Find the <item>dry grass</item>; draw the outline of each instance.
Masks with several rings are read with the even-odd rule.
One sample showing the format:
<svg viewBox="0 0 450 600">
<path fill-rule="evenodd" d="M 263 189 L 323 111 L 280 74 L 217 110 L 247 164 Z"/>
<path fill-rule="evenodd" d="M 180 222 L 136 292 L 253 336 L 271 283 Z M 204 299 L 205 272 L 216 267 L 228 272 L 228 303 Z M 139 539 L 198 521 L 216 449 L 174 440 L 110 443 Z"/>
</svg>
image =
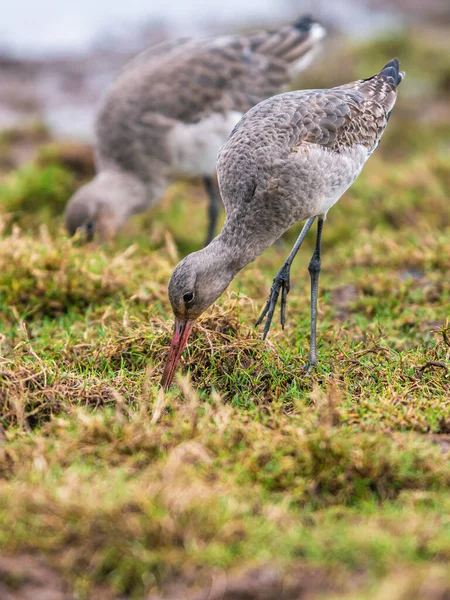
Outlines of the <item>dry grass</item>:
<svg viewBox="0 0 450 600">
<path fill-rule="evenodd" d="M 165 286 L 178 257 L 200 246 L 204 227 L 204 196 L 197 185 L 177 184 L 151 214 L 133 219 L 112 247 L 86 246 L 65 237 L 59 215 L 68 195 L 90 171 L 90 152 L 52 145 L 39 153 L 38 161 L 6 176 L 0 184 L 1 209 L 0 266 L 0 544 L 7 557 L 0 558 L 0 593 L 35 593 L 39 586 L 64 598 L 80 598 L 261 599 L 265 598 L 440 599 L 448 596 L 450 451 L 450 276 L 449 165 L 444 152 L 448 117 L 426 121 L 417 116 L 424 88 L 439 108 L 446 93 L 446 57 L 399 37 L 362 48 L 350 79 L 372 63 L 410 48 L 413 86 L 407 87 L 389 125 L 388 136 L 353 187 L 330 214 L 325 225 L 320 298 L 319 346 L 320 366 L 312 375 L 305 374 L 309 323 L 309 279 L 306 267 L 313 240 L 294 264 L 285 333 L 275 323 L 269 341 L 263 342 L 253 325 L 275 274 L 297 231 L 287 232 L 282 251 L 270 249 L 238 277 L 226 294 L 197 324 L 176 385 L 164 398 L 157 389 L 173 326 Z M 432 55 L 441 69 L 421 82 L 419 65 Z M 315 76 L 318 85 L 331 69 L 326 60 Z"/>
</svg>

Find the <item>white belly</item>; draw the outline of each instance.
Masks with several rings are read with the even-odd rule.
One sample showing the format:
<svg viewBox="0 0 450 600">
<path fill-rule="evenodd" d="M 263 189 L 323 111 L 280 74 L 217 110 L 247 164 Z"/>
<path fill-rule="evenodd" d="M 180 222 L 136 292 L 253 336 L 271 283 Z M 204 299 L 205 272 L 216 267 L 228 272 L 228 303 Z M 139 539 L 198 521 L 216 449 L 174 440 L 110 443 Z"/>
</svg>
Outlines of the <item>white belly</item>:
<svg viewBox="0 0 450 600">
<path fill-rule="evenodd" d="M 168 136 L 168 145 L 172 158 L 172 174 L 193 177 L 210 175 L 215 172 L 218 152 L 243 114 L 235 111 L 224 114 L 214 113 L 197 123 L 176 125 L 170 132 Z"/>
<path fill-rule="evenodd" d="M 362 146 L 358 145 L 340 153 L 330 152 L 327 150 L 320 150 L 321 154 L 319 161 L 321 166 L 325 193 L 320 195 L 317 199 L 317 215 L 326 215 L 328 211 L 341 197 L 344 193 L 353 183 L 360 173 L 368 157 L 367 150 Z"/>
</svg>

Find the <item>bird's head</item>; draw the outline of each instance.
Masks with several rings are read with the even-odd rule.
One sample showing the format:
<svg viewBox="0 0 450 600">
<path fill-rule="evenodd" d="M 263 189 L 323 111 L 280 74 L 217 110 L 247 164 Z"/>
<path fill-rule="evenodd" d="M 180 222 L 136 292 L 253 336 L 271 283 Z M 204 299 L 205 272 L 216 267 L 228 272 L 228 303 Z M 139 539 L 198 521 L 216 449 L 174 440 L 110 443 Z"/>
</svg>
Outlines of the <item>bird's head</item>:
<svg viewBox="0 0 450 600">
<path fill-rule="evenodd" d="M 97 235 L 101 241 L 108 241 L 114 238 L 120 228 L 125 222 L 130 214 L 137 212 L 136 207 L 145 204 L 145 193 L 142 185 L 137 183 L 133 180 L 128 180 L 124 174 L 101 172 L 89 183 L 80 188 L 72 197 L 68 203 L 65 212 L 65 224 L 70 235 L 74 235 L 79 230 L 89 242 Z"/>
<path fill-rule="evenodd" d="M 232 280 L 237 270 L 227 258 L 226 253 L 221 251 L 220 244 L 213 242 L 202 250 L 189 255 L 180 262 L 175 269 L 170 279 L 168 288 L 169 296 L 175 319 L 175 327 L 167 361 L 161 383 L 165 390 L 170 386 L 177 366 L 195 321 L 203 312 L 217 300 Z"/>
<path fill-rule="evenodd" d="M 114 237 L 118 227 L 113 208 L 108 203 L 107 196 L 103 198 L 98 190 L 95 181 L 84 186 L 76 192 L 67 205 L 65 212 L 65 221 L 66 227 L 70 235 L 74 235 L 78 231 L 84 235 L 87 241 L 92 241 L 96 233 L 102 241 L 108 240 Z"/>
</svg>

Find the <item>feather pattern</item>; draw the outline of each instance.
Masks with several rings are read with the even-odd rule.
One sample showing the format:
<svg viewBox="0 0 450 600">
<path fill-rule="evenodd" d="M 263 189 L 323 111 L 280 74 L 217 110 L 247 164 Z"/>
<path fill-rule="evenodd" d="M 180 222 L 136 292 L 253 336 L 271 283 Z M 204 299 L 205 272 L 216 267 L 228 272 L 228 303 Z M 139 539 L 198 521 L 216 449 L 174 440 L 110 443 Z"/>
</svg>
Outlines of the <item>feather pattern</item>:
<svg viewBox="0 0 450 600">
<path fill-rule="evenodd" d="M 357 177 L 366 161 L 377 146 L 385 128 L 396 99 L 398 85 L 404 77 L 395 58 L 372 78 L 354 82 L 333 89 L 290 92 L 265 100 L 246 113 L 236 126 L 221 150 L 218 161 L 218 179 L 227 217 L 223 230 L 204 249 L 186 256 L 176 267 L 169 281 L 168 292 L 175 318 L 175 330 L 161 384 L 165 390 L 169 386 L 193 323 L 224 291 L 239 271 L 259 256 L 297 221 L 307 220 L 297 241 L 273 281 L 268 301 L 255 325 L 265 322 L 263 338 L 268 334 L 278 299 L 281 303 L 281 323 L 284 328 L 291 265 L 315 218 L 319 216 L 315 249 L 308 266 L 311 279 L 311 339 L 308 371 L 317 364 L 317 303 L 321 255 L 321 241 L 324 217 Z"/>
<path fill-rule="evenodd" d="M 240 230 L 240 236 L 247 237 L 242 232 L 248 215 L 256 210 L 264 233 L 260 241 L 265 246 L 269 245 L 297 221 L 326 213 L 357 177 L 366 161 L 376 148 L 384 131 L 397 96 L 397 86 L 404 76 L 399 70 L 398 60 L 394 59 L 373 77 L 326 90 L 289 91 L 265 100 L 247 112 L 234 129 L 219 155 L 218 174 L 220 189 L 227 212 L 226 234 L 234 236 L 233 229 Z M 252 236 L 248 231 L 249 245 Z"/>
<path fill-rule="evenodd" d="M 214 114 L 225 115 L 227 119 L 230 113 L 243 113 L 265 98 L 277 93 L 288 84 L 291 76 L 290 70 L 298 60 L 312 53 L 324 32 L 322 27 L 306 16 L 295 24 L 273 32 L 265 32 L 248 36 L 227 36 L 203 40 L 181 40 L 161 44 L 142 53 L 123 68 L 105 102 L 97 120 L 97 145 L 100 164 L 114 162 L 123 169 L 137 172 L 144 178 L 150 177 L 155 157 L 170 166 L 171 153 L 166 143 L 166 135 L 173 127 L 198 123 Z M 217 150 L 226 139 L 230 130 L 226 130 Z M 149 157 L 152 163 L 149 170 Z"/>
<path fill-rule="evenodd" d="M 288 84 L 293 73 L 304 67 L 313 54 L 325 30 L 308 16 L 291 25 L 272 32 L 238 36 L 226 36 L 200 40 L 184 39 L 163 43 L 145 51 L 124 66 L 106 97 L 96 123 L 96 158 L 98 173 L 94 180 L 80 189 L 71 199 L 66 209 L 66 225 L 70 233 L 87 226 L 94 230 L 97 216 L 107 206 L 111 224 L 107 230 L 116 232 L 132 214 L 145 210 L 159 201 L 170 181 L 178 176 L 203 177 L 210 197 L 208 242 L 214 230 L 220 198 L 208 182 L 215 172 L 218 151 L 244 112 L 265 98 L 277 93 Z"/>
</svg>

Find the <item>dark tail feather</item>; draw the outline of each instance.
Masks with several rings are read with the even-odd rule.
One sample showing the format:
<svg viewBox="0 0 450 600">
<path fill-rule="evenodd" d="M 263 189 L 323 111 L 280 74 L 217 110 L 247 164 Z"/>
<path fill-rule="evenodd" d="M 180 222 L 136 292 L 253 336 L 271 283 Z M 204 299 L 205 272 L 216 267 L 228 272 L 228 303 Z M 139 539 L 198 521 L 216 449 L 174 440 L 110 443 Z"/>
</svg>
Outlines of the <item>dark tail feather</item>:
<svg viewBox="0 0 450 600">
<path fill-rule="evenodd" d="M 293 25 L 286 26 L 275 32 L 267 32 L 253 37 L 252 42 L 252 50 L 259 53 L 279 58 L 284 61 L 289 65 L 294 65 L 303 58 L 305 58 L 315 50 L 319 41 L 325 36 L 325 29 L 309 15 L 299 18 Z"/>
<path fill-rule="evenodd" d="M 399 62 L 397 58 L 394 58 L 385 65 L 381 70 L 378 75 L 378 76 L 386 79 L 392 83 L 396 86 L 400 84 L 404 77 L 404 72 L 399 71 Z"/>
<path fill-rule="evenodd" d="M 305 15 L 297 20 L 293 25 L 293 27 L 301 31 L 308 32 L 312 29 L 311 28 L 315 23 L 315 22 L 311 15 Z"/>
</svg>

